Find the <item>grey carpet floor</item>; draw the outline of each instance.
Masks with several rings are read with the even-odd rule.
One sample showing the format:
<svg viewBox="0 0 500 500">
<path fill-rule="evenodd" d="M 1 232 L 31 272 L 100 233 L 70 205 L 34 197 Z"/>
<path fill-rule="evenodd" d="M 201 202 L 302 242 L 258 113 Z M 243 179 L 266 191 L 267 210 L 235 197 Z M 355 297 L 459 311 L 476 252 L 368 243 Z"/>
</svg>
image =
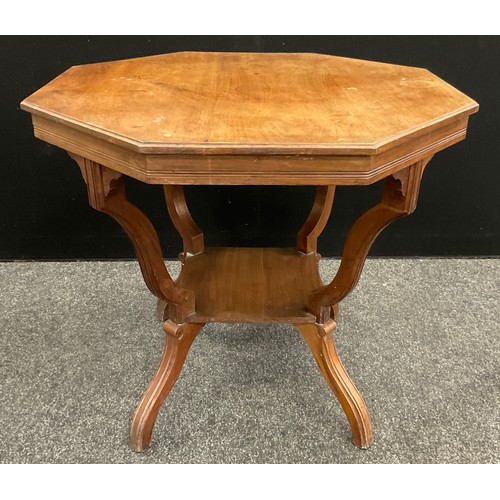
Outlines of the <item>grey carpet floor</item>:
<svg viewBox="0 0 500 500">
<path fill-rule="evenodd" d="M 158 417 L 151 448 L 139 455 L 128 450 L 128 422 L 161 357 L 164 339 L 160 323 L 154 318 L 155 300 L 144 287 L 136 262 L 0 263 L 0 463 L 450 463 L 498 463 L 500 459 L 500 330 L 499 326 L 500 260 L 488 259 L 369 259 L 357 289 L 343 302 L 336 337 L 338 351 L 348 372 L 364 397 L 373 419 L 375 442 L 369 450 L 359 450 L 351 444 L 348 425 L 339 405 L 323 380 L 304 341 L 290 325 L 207 325 L 194 343 L 180 377 Z M 320 267 L 325 280 L 332 278 L 338 262 L 324 259 Z"/>
</svg>

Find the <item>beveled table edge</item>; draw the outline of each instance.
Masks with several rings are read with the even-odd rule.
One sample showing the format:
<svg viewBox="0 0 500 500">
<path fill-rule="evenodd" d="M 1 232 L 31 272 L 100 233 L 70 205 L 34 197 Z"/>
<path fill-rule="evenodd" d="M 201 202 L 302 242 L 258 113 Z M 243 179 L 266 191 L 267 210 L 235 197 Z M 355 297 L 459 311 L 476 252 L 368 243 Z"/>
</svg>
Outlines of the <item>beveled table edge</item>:
<svg viewBox="0 0 500 500">
<path fill-rule="evenodd" d="M 432 132 L 399 143 L 392 148 L 377 155 L 304 155 L 214 154 L 210 155 L 192 154 L 146 154 L 132 151 L 118 144 L 95 137 L 50 119 L 33 114 L 33 124 L 36 137 L 51 144 L 149 184 L 212 185 L 364 185 L 371 184 L 423 158 L 434 154 L 464 139 L 466 135 L 468 116 L 464 115 L 460 120 L 448 119 Z"/>
<path fill-rule="evenodd" d="M 229 154 L 252 155 L 260 154 L 273 155 L 285 154 L 300 155 L 376 155 L 395 145 L 438 127 L 444 122 L 454 119 L 458 120 L 463 117 L 478 112 L 479 104 L 472 100 L 470 104 L 454 111 L 374 143 L 352 144 L 330 144 L 326 143 L 310 144 L 306 143 L 286 144 L 216 143 L 167 143 L 145 142 L 132 139 L 126 136 L 109 131 L 88 123 L 79 121 L 65 115 L 47 110 L 29 102 L 31 97 L 27 97 L 20 104 L 21 109 L 30 113 L 69 127 L 108 142 L 120 145 L 132 151 L 144 154 L 195 154 L 206 155 Z"/>
</svg>

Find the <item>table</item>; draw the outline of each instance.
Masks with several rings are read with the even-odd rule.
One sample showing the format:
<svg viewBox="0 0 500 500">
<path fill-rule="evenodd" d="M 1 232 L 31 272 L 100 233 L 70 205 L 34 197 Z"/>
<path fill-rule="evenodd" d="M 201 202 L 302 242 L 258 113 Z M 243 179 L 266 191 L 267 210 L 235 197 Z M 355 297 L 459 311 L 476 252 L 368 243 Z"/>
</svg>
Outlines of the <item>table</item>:
<svg viewBox="0 0 500 500">
<path fill-rule="evenodd" d="M 133 244 L 146 285 L 156 297 L 166 339 L 164 356 L 132 419 L 129 446 L 139 452 L 149 445 L 159 408 L 177 380 L 193 340 L 206 323 L 213 322 L 293 323 L 306 341 L 324 377 L 341 404 L 350 425 L 354 444 L 364 449 L 373 442 L 372 425 L 364 402 L 338 358 L 333 337 L 341 301 L 354 289 L 373 240 L 390 223 L 415 211 L 423 171 L 433 155 L 465 138 L 469 115 L 479 110 L 477 103 L 425 69 L 315 54 L 183 52 L 72 67 L 22 102 L 21 107 L 32 114 L 35 137 L 66 150 L 79 166 L 87 186 L 90 206 L 115 218 L 123 227 Z M 205 248 L 203 234 L 188 210 L 183 185 L 316 185 L 316 196 L 310 212 L 297 236 L 295 248 Z M 331 283 L 323 284 L 318 271 L 317 241 L 330 216 L 336 185 L 366 185 L 385 179 L 381 201 L 357 219 L 347 237 L 338 271 Z M 126 199 L 125 177 L 163 186 L 168 213 L 183 242 L 181 275 L 174 281 L 166 269 L 156 230 L 142 211 Z"/>
</svg>

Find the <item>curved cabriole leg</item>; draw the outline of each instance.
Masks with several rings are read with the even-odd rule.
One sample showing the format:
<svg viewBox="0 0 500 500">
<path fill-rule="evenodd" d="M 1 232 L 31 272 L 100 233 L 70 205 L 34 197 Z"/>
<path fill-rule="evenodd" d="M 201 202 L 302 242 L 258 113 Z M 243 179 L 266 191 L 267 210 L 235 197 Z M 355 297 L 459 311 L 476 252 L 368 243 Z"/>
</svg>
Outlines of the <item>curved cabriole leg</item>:
<svg viewBox="0 0 500 500">
<path fill-rule="evenodd" d="M 164 190 L 165 198 L 168 212 L 173 224 L 183 239 L 183 247 L 185 253 L 196 254 L 203 252 L 204 248 L 204 235 L 191 216 L 185 197 L 183 185 L 165 185 Z"/>
<path fill-rule="evenodd" d="M 314 324 L 294 324 L 306 341 L 324 378 L 338 399 L 348 419 L 352 433 L 352 439 L 355 445 L 361 448 L 368 448 L 372 443 L 373 439 L 371 422 L 364 401 L 347 374 L 336 352 L 333 334 L 336 324 L 332 319 L 324 325 Z"/>
<path fill-rule="evenodd" d="M 168 317 L 177 323 L 183 323 L 186 317 L 194 311 L 194 294 L 191 290 L 183 289 L 174 282 L 165 266 L 158 236 L 153 226 L 146 216 L 134 205 L 127 200 L 122 174 L 92 161 L 70 153 L 71 157 L 78 163 L 87 186 L 90 206 L 102 212 L 109 214 L 119 222 L 126 232 L 134 247 L 144 280 L 150 291 L 159 299 L 168 304 Z"/>
<path fill-rule="evenodd" d="M 356 220 L 347 237 L 338 271 L 331 283 L 312 292 L 308 298 L 308 309 L 316 316 L 317 324 L 307 324 L 295 325 L 307 342 L 324 377 L 338 398 L 351 426 L 353 441 L 357 446 L 364 448 L 369 447 L 373 439 L 370 418 L 362 398 L 345 371 L 337 355 L 334 344 L 333 333 L 336 323 L 331 318 L 332 310 L 335 318 L 338 314 L 337 304 L 354 289 L 358 281 L 370 247 L 379 233 L 392 222 L 413 212 L 416 208 L 421 178 L 425 167 L 430 159 L 429 157 L 391 175 L 386 178 L 381 202 L 369 210 Z"/>
<path fill-rule="evenodd" d="M 327 186 L 317 186 L 315 198 L 309 216 L 297 234 L 296 241 L 296 247 L 298 251 L 307 254 L 315 252 L 318 263 L 321 257 L 317 250 L 317 241 L 328 221 L 331 213 L 336 187 L 335 185 L 329 185 Z M 339 315 L 339 307 L 337 303 L 331 313 L 332 318 L 337 320 Z"/>
<path fill-rule="evenodd" d="M 317 251 L 317 239 L 325 227 L 330 215 L 334 198 L 335 190 L 335 186 L 318 186 L 316 189 L 316 194 L 312 209 L 306 221 L 297 234 L 297 250 L 306 254 Z"/>
<path fill-rule="evenodd" d="M 169 321 L 165 321 L 163 328 L 166 334 L 166 345 L 162 360 L 154 377 L 139 404 L 132 422 L 130 437 L 131 448 L 135 451 L 141 451 L 149 445 L 153 428 L 159 409 L 178 378 L 190 347 L 203 324 L 184 324 L 185 317 L 194 311 L 194 293 L 177 285 L 172 279 L 165 266 L 158 236 L 152 224 L 138 208 L 127 200 L 122 174 L 97 163 L 73 154 L 69 154 L 78 164 L 88 188 L 89 203 L 94 208 L 115 218 L 125 230 L 134 247 L 146 285 L 150 290 L 164 305 L 168 304 Z"/>
<path fill-rule="evenodd" d="M 188 324 L 178 325 L 166 320 L 163 327 L 166 335 L 166 344 L 161 362 L 133 417 L 130 434 L 130 446 L 133 451 L 142 452 L 151 442 L 152 431 L 159 411 L 163 402 L 170 392 L 178 378 L 191 345 L 204 324 Z"/>
<path fill-rule="evenodd" d="M 318 323 L 323 324 L 330 320 L 332 308 L 350 293 L 354 288 L 358 281 L 370 248 L 379 233 L 392 222 L 413 212 L 416 207 L 421 177 L 424 169 L 430 158 L 418 162 L 386 178 L 382 201 L 362 215 L 354 224 L 348 234 L 343 251 L 340 265 L 336 275 L 331 283 L 312 292 L 308 299 L 308 310 L 315 315 Z"/>
<path fill-rule="evenodd" d="M 173 225 L 181 236 L 183 241 L 183 251 L 179 256 L 179 260 L 184 263 L 187 254 L 195 255 L 204 251 L 204 235 L 193 219 L 189 210 L 185 196 L 183 185 L 164 185 L 164 194 L 168 212 Z M 169 315 L 168 304 L 163 298 L 159 297 L 157 303 L 157 318 L 164 321 Z"/>
</svg>

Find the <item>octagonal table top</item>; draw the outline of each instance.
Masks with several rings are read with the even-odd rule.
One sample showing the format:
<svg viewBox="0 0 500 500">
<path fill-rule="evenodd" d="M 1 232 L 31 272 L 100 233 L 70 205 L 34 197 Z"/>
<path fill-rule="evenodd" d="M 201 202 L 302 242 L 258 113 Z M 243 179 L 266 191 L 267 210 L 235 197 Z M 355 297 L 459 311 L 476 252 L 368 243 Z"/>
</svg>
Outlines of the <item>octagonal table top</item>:
<svg viewBox="0 0 500 500">
<path fill-rule="evenodd" d="M 476 102 L 425 69 L 309 53 L 234 53 L 181 52 L 72 67 L 23 101 L 20 106 L 33 115 L 36 136 L 67 149 L 70 131 L 80 135 L 73 141 L 82 143 L 81 136 L 93 138 L 93 148 L 98 151 L 102 149 L 94 144 L 108 143 L 141 155 L 287 155 L 377 156 L 396 147 L 401 154 L 401 144 L 412 143 L 409 149 L 424 148 L 450 137 L 440 149 L 464 137 L 468 116 L 479 109 Z M 379 161 L 354 169 L 364 171 L 368 180 L 370 169 L 380 168 Z M 152 169 L 135 165 L 137 177 L 150 175 Z M 387 155 L 386 162 L 395 159 Z"/>
</svg>

